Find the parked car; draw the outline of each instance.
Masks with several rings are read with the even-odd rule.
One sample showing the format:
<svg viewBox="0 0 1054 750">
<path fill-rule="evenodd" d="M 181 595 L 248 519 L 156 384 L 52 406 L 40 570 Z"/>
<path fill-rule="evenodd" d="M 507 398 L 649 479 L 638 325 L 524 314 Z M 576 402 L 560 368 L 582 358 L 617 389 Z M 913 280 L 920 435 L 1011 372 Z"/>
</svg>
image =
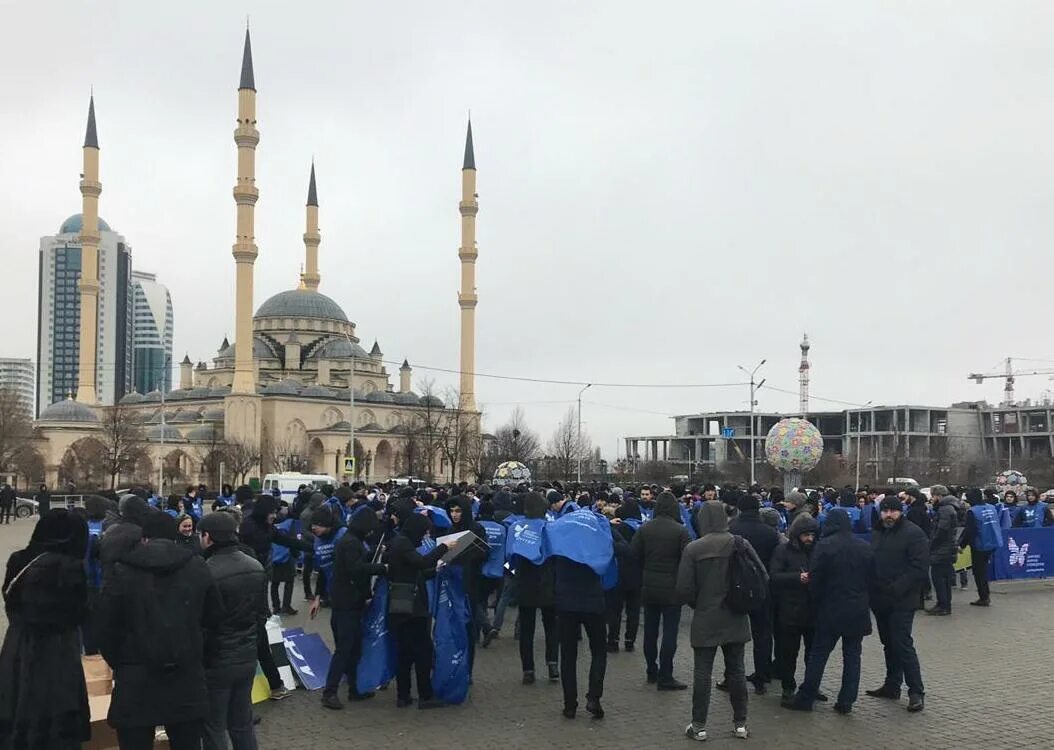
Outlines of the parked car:
<svg viewBox="0 0 1054 750">
<path fill-rule="evenodd" d="M 38 509 L 38 503 L 34 500 L 26 498 L 17 497 L 14 513 L 17 518 L 28 518 L 36 514 Z"/>
</svg>

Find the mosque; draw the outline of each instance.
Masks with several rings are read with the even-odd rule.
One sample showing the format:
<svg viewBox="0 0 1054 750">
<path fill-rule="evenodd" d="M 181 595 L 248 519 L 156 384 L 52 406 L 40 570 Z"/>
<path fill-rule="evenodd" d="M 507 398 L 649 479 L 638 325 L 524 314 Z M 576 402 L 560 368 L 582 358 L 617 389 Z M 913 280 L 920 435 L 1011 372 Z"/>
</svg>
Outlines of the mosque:
<svg viewBox="0 0 1054 750">
<path fill-rule="evenodd" d="M 472 473 L 470 462 L 441 446 L 433 434 L 420 440 L 421 428 L 479 436 L 474 377 L 476 222 L 476 173 L 471 124 L 467 131 L 462 173 L 460 269 L 460 382 L 455 404 L 412 391 L 412 366 L 403 359 L 396 388 L 377 341 L 366 352 L 352 322 L 338 303 L 319 291 L 319 202 L 313 163 L 307 192 L 304 266 L 298 287 L 269 297 L 253 312 L 253 271 L 258 252 L 254 239 L 254 212 L 259 193 L 255 180 L 256 149 L 260 139 L 256 117 L 256 91 L 249 30 L 245 32 L 234 139 L 237 146 L 237 177 L 233 192 L 238 217 L 233 253 L 236 271 L 234 343 L 225 338 L 210 361 L 193 362 L 187 355 L 180 364 L 179 388 L 169 392 L 127 393 L 114 408 L 99 405 L 96 342 L 98 303 L 99 198 L 102 191 L 94 100 L 90 101 L 83 157 L 82 195 L 79 359 L 77 392 L 43 409 L 36 422 L 36 447 L 44 462 L 46 482 L 52 486 L 77 481 L 77 464 L 93 451 L 114 443 L 101 433 L 116 420 L 107 418 L 106 409 L 117 409 L 144 428 L 148 452 L 134 478 L 122 475 L 121 480 L 156 478 L 162 465 L 166 483 L 206 481 L 214 486 L 226 465 L 226 482 L 237 482 L 238 464 L 244 468 L 246 452 L 259 457 L 246 473 L 253 476 L 292 469 L 379 481 L 421 466 L 431 467 L 439 478 L 468 478 Z"/>
</svg>

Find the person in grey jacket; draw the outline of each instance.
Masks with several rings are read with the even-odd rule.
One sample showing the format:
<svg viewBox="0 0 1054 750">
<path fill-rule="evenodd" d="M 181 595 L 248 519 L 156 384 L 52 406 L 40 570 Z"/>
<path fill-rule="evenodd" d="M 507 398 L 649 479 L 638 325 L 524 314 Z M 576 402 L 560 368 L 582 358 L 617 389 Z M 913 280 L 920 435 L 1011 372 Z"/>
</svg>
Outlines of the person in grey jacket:
<svg viewBox="0 0 1054 750">
<path fill-rule="evenodd" d="M 937 603 L 926 614 L 941 616 L 951 614 L 951 599 L 955 576 L 954 565 L 958 553 L 957 546 L 958 513 L 955 499 L 942 484 L 931 487 L 931 500 L 935 513 L 935 519 L 931 526 L 930 549 L 930 572 Z"/>
<path fill-rule="evenodd" d="M 718 647 L 722 651 L 725 668 L 725 678 L 733 711 L 735 737 L 748 737 L 746 725 L 748 699 L 744 662 L 745 644 L 751 641 L 749 615 L 733 613 L 725 604 L 728 587 L 728 568 L 734 545 L 734 537 L 728 530 L 728 520 L 724 505 L 718 501 L 707 501 L 698 509 L 696 523 L 701 537 L 685 547 L 677 574 L 676 589 L 679 599 L 694 609 L 690 633 L 695 665 L 692 705 L 692 721 L 685 730 L 686 736 L 701 741 L 707 739 L 706 726 L 712 687 L 712 670 Z M 764 566 L 749 543 L 744 539 L 746 549 L 760 568 Z"/>
</svg>

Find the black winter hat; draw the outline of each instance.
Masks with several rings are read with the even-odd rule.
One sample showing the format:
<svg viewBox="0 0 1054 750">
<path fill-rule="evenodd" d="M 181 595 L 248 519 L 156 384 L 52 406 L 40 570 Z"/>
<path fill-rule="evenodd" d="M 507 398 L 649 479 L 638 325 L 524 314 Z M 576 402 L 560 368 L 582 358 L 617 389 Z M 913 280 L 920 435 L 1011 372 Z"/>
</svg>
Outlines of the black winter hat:
<svg viewBox="0 0 1054 750">
<path fill-rule="evenodd" d="M 327 528 L 334 528 L 336 525 L 333 515 L 329 507 L 322 506 L 316 509 L 311 513 L 309 526 L 319 526 Z"/>
<path fill-rule="evenodd" d="M 178 525 L 176 519 L 166 513 L 152 510 L 147 515 L 142 524 L 144 539 L 159 539 L 176 540 L 178 532 Z"/>
<path fill-rule="evenodd" d="M 202 533 L 207 533 L 215 542 L 225 542 L 232 541 L 236 538 L 237 526 L 235 519 L 228 513 L 210 513 L 203 518 L 198 524 L 198 531 Z"/>
<path fill-rule="evenodd" d="M 240 485 L 235 492 L 235 500 L 240 504 L 244 504 L 253 500 L 255 496 L 255 494 L 251 487 L 244 485 Z"/>
<path fill-rule="evenodd" d="M 886 495 L 881 502 L 879 508 L 880 511 L 887 510 L 903 510 L 902 504 L 899 498 L 895 496 Z"/>
<path fill-rule="evenodd" d="M 746 493 L 740 497 L 738 504 L 738 509 L 742 512 L 758 512 L 760 508 L 760 504 L 757 496 L 752 493 Z"/>
</svg>

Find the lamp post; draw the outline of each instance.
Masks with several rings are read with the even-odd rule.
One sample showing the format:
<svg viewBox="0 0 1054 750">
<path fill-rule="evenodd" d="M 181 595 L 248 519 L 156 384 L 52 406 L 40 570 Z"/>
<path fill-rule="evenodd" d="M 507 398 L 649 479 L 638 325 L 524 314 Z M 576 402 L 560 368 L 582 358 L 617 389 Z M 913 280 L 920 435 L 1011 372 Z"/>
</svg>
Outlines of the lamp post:
<svg viewBox="0 0 1054 750">
<path fill-rule="evenodd" d="M 592 385 L 591 383 L 584 386 L 580 391 L 577 398 L 578 407 L 576 451 L 577 457 L 577 483 L 581 485 L 582 447 L 581 441 L 582 413 L 581 399 L 582 395 Z"/>
<path fill-rule="evenodd" d="M 163 485 L 164 479 L 163 475 L 165 455 L 164 454 L 166 423 L 165 406 L 165 388 L 170 367 L 170 358 L 166 356 L 159 386 L 160 396 L 160 454 L 158 474 L 158 498 L 163 497 Z"/>
<path fill-rule="evenodd" d="M 862 419 L 863 415 L 862 413 L 858 415 L 857 434 L 856 467 L 855 488 L 858 492 L 860 488 L 861 458 L 861 445 Z M 869 401 L 863 406 L 868 407 L 874 402 Z"/>
<path fill-rule="evenodd" d="M 750 427 L 749 431 L 750 441 L 750 483 L 752 487 L 755 483 L 755 427 L 754 408 L 756 403 L 755 398 L 755 391 L 764 384 L 765 379 L 758 383 L 755 382 L 755 377 L 758 370 L 766 363 L 767 359 L 762 359 L 759 363 L 753 370 L 749 371 L 741 365 L 737 367 L 750 376 Z"/>
</svg>

